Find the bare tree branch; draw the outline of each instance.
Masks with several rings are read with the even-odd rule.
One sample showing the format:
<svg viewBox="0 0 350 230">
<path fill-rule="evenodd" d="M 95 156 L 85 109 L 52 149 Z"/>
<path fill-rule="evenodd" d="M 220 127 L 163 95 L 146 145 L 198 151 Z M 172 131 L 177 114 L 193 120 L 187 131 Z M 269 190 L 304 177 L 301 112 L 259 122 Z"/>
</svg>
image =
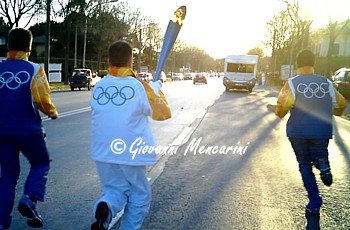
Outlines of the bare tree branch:
<svg viewBox="0 0 350 230">
<path fill-rule="evenodd" d="M 7 23 L 10 28 L 18 27 L 21 20 L 21 19 L 25 18 L 27 19 L 26 26 L 27 26 L 36 14 L 40 11 L 43 4 L 43 1 L 39 0 L 1 0 L 0 3 L 0 15 L 4 17 L 4 19 Z"/>
</svg>

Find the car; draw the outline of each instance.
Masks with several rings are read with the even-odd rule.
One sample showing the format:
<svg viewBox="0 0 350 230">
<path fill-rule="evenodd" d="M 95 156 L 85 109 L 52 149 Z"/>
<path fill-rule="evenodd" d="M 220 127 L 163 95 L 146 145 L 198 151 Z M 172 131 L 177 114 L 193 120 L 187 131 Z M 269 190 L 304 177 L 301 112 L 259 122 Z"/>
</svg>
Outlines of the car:
<svg viewBox="0 0 350 230">
<path fill-rule="evenodd" d="M 193 80 L 193 79 L 195 75 L 194 73 L 185 73 L 184 76 L 184 80 Z"/>
<path fill-rule="evenodd" d="M 173 73 L 172 78 L 172 80 L 184 80 L 184 76 L 183 73 Z"/>
<path fill-rule="evenodd" d="M 333 84 L 334 86 L 344 97 L 349 98 L 350 98 L 350 68 L 342 68 L 338 70 L 337 70 L 332 77 Z"/>
<path fill-rule="evenodd" d="M 137 79 L 142 80 L 148 82 L 152 81 L 153 79 L 153 75 L 151 73 L 145 72 L 139 72 L 141 73 L 137 73 L 136 76 Z"/>
<path fill-rule="evenodd" d="M 169 72 L 166 74 L 167 78 L 172 79 L 173 72 Z"/>
<path fill-rule="evenodd" d="M 98 75 L 101 79 L 105 77 L 107 74 L 108 76 L 108 70 L 100 70 L 98 73 Z"/>
<path fill-rule="evenodd" d="M 87 88 L 87 90 L 91 90 L 91 89 L 94 85 L 95 82 L 93 82 L 93 73 L 91 69 L 74 69 L 70 77 L 70 87 L 71 91 L 74 91 L 75 88 L 79 88 L 77 89 L 81 90 L 81 88 Z"/>
<path fill-rule="evenodd" d="M 193 84 L 200 83 L 208 84 L 207 83 L 207 78 L 205 74 L 203 73 L 196 73 L 194 78 L 193 79 Z"/>
</svg>

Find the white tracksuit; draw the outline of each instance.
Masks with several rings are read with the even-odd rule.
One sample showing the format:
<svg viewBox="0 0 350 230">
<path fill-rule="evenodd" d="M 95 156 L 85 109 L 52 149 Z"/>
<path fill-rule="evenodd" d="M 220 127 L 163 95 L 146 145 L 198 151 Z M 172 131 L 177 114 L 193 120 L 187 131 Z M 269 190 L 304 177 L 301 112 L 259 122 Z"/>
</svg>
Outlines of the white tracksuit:
<svg viewBox="0 0 350 230">
<path fill-rule="evenodd" d="M 125 207 L 124 214 L 121 223 L 121 229 L 140 229 L 143 221 L 149 210 L 151 199 L 151 190 L 147 178 L 146 166 L 155 164 L 157 160 L 157 156 L 153 150 L 154 142 L 148 118 L 153 114 L 144 87 L 138 80 L 133 77 L 116 77 L 107 75 L 95 86 L 91 96 L 90 102 L 92 110 L 92 126 L 91 155 L 92 159 L 96 161 L 98 171 L 102 185 L 102 196 L 97 202 L 94 208 L 94 213 L 98 203 L 104 201 L 108 204 L 113 217 Z"/>
</svg>

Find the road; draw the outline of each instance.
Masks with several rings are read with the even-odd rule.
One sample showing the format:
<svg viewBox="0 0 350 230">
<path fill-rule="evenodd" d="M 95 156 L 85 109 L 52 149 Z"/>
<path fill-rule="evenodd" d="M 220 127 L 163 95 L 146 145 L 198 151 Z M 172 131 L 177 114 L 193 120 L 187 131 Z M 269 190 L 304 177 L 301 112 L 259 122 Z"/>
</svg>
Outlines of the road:
<svg viewBox="0 0 350 230">
<path fill-rule="evenodd" d="M 172 119 L 160 122 L 150 121 L 157 145 L 168 146 L 180 146 L 174 155 L 161 155 L 157 165 L 149 169 L 153 193 L 153 199 L 150 213 L 146 219 L 142 229 L 304 229 L 308 219 L 310 225 L 321 225 L 322 229 L 350 229 L 349 217 L 350 204 L 345 201 L 350 199 L 349 168 L 350 162 L 348 137 L 350 128 L 348 121 L 342 118 L 335 118 L 334 132 L 335 137 L 330 144 L 330 157 L 334 178 L 334 184 L 331 188 L 320 186 L 325 202 L 320 219 L 310 218 L 303 213 L 306 198 L 293 152 L 285 136 L 285 119 L 280 120 L 266 111 L 265 104 L 276 102 L 277 90 L 256 87 L 251 95 L 244 92 L 223 92 L 222 79 L 210 78 L 207 85 L 193 85 L 191 81 L 170 82 L 163 84 L 163 90 L 172 109 Z M 44 125 L 48 135 L 47 140 L 52 162 L 47 186 L 46 201 L 37 205 L 45 221 L 44 229 L 83 229 L 88 229 L 92 221 L 92 206 L 100 194 L 100 187 L 94 164 L 89 155 L 90 147 L 90 124 L 89 91 L 64 92 L 52 92 L 52 97 L 60 112 L 61 118 L 55 121 L 44 119 Z M 14 210 L 12 230 L 28 229 L 23 218 Z M 19 180 L 17 201 L 23 189 L 23 181 L 29 166 L 21 157 L 23 169 Z M 227 155 L 213 151 L 215 146 Z M 117 229 L 118 223 L 110 228 Z"/>
<path fill-rule="evenodd" d="M 348 201 L 350 197 L 349 167 L 350 163 L 349 122 L 342 118 L 335 118 L 334 133 L 334 139 L 330 143 L 329 151 L 332 170 L 334 177 L 334 184 L 329 188 L 321 184 L 318 174 L 317 178 L 324 201 L 320 217 L 305 214 L 304 209 L 307 199 L 302 183 L 294 153 L 285 135 L 286 118 L 281 120 L 266 111 L 265 104 L 276 101 L 277 92 L 256 88 L 252 94 L 238 93 L 224 93 L 208 111 L 199 125 L 186 144 L 179 149 L 178 153 L 169 159 L 162 174 L 153 185 L 153 200 L 150 213 L 146 219 L 143 229 L 282 229 L 350 229 L 350 205 Z M 234 150 L 225 155 L 215 152 L 210 147 L 221 147 L 236 146 L 243 146 L 242 151 Z M 201 139 L 197 148 L 192 144 Z M 200 155 L 200 146 L 204 149 Z"/>
<path fill-rule="evenodd" d="M 100 197 L 100 186 L 94 163 L 90 158 L 90 132 L 91 112 L 89 104 L 90 91 L 83 90 L 81 91 L 61 91 L 52 93 L 52 98 L 59 111 L 61 117 L 57 120 L 51 120 L 43 117 L 43 122 L 47 135 L 47 143 L 52 161 L 47 186 L 46 199 L 44 203 L 39 203 L 38 208 L 45 221 L 45 229 L 61 230 L 63 225 L 66 230 L 75 229 L 88 229 L 93 220 L 92 209 L 93 203 Z M 172 109 L 172 118 L 166 121 L 158 122 L 150 120 L 157 145 L 167 146 L 180 141 L 179 137 L 191 129 L 189 127 L 197 117 L 204 113 L 208 106 L 214 102 L 222 91 L 220 87 L 212 87 L 216 85 L 221 85 L 219 81 L 215 81 L 210 85 L 193 85 L 191 81 L 183 81 L 179 82 L 168 82 L 163 85 L 163 90 Z M 29 169 L 25 158 L 21 157 L 22 168 L 17 190 L 17 202 L 23 190 L 24 179 Z M 17 230 L 28 229 L 23 218 L 14 209 L 12 229 Z"/>
</svg>

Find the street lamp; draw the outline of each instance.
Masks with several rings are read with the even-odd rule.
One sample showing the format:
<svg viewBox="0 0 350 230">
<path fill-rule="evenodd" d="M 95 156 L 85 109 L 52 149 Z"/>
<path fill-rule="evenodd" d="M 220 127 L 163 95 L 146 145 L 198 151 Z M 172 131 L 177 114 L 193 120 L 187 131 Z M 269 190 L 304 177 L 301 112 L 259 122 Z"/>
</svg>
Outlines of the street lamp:
<svg viewBox="0 0 350 230">
<path fill-rule="evenodd" d="M 77 26 L 75 26 L 75 44 L 74 59 L 74 68 L 78 67 L 77 66 Z"/>
<path fill-rule="evenodd" d="M 86 47 L 87 33 L 87 15 L 85 18 L 85 24 L 84 35 L 84 39 L 83 54 L 83 68 L 85 68 L 86 51 Z"/>
<path fill-rule="evenodd" d="M 45 49 L 45 53 L 44 68 L 47 75 L 48 80 L 49 82 L 49 73 L 50 55 L 50 16 L 51 4 L 51 0 L 48 0 L 46 4 L 46 36 Z"/>
</svg>

